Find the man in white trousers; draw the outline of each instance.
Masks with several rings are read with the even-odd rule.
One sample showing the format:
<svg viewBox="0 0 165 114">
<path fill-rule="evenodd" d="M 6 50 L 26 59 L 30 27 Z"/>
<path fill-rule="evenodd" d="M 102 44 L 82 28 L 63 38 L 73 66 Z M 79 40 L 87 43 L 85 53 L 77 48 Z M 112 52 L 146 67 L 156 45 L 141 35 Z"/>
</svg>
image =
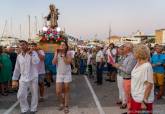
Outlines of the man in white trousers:
<svg viewBox="0 0 165 114">
<path fill-rule="evenodd" d="M 123 84 L 124 86 L 123 81 L 123 75 L 125 75 L 124 72 L 123 72 L 120 70 L 118 70 L 117 77 L 117 84 L 119 92 L 119 101 L 117 101 L 117 105 L 118 103 L 120 105 L 121 103 L 121 107 L 119 108 L 124 109 L 128 106 L 127 105 L 124 89 L 124 88 Z M 125 58 L 124 54 L 123 45 L 122 43 L 121 45 L 119 45 L 118 49 L 118 53 L 116 61 L 118 64 L 122 64 Z"/>
<path fill-rule="evenodd" d="M 20 103 L 21 113 L 22 114 L 29 114 L 29 110 L 30 112 L 30 114 L 35 114 L 36 110 L 37 112 L 38 98 L 38 72 L 37 65 L 40 61 L 40 60 L 36 51 L 34 51 L 28 48 L 28 44 L 27 42 L 22 40 L 21 42 L 20 40 L 20 45 L 21 52 L 17 57 L 16 63 L 12 79 L 12 87 L 15 88 L 18 86 L 18 79 L 19 81 L 19 89 L 17 95 L 17 97 Z M 28 90 L 30 90 L 32 98 L 31 101 L 31 106 L 30 108 L 27 100 L 28 92 L 29 94 Z"/>
</svg>

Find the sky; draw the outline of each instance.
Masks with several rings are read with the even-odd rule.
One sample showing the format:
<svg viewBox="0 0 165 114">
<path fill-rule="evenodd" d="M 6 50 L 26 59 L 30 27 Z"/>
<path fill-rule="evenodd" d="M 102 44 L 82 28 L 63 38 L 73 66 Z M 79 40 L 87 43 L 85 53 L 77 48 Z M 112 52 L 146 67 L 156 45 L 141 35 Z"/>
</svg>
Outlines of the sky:
<svg viewBox="0 0 165 114">
<path fill-rule="evenodd" d="M 82 39 L 91 39 L 95 38 L 100 39 L 106 39 L 109 34 L 109 28 L 111 28 L 111 35 L 125 36 L 129 35 L 138 30 L 142 31 L 146 34 L 153 35 L 155 34 L 155 30 L 158 29 L 165 28 L 165 0 L 0 0 L 0 36 L 2 35 L 4 26 L 5 26 L 5 21 L 7 20 L 6 28 L 4 34 L 10 34 L 17 37 L 22 37 L 26 39 L 28 36 L 28 14 L 31 18 L 31 33 L 32 35 L 36 34 L 35 19 L 35 15 L 37 18 L 37 28 L 42 30 L 43 25 L 43 21 L 42 16 L 47 16 L 49 12 L 49 4 L 52 3 L 59 9 L 60 14 L 58 22 L 60 27 L 63 29 L 65 28 L 67 34 L 69 34 L 77 38 Z"/>
</svg>

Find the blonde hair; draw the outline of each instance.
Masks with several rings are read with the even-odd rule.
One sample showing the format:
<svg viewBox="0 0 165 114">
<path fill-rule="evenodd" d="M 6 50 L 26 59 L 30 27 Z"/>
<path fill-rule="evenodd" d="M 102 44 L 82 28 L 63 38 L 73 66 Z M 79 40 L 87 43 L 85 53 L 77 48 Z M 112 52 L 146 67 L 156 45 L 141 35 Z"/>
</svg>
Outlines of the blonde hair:
<svg viewBox="0 0 165 114">
<path fill-rule="evenodd" d="M 141 60 L 148 60 L 150 57 L 150 49 L 145 45 L 142 44 L 138 44 L 134 46 L 133 51 L 135 58 Z"/>
</svg>

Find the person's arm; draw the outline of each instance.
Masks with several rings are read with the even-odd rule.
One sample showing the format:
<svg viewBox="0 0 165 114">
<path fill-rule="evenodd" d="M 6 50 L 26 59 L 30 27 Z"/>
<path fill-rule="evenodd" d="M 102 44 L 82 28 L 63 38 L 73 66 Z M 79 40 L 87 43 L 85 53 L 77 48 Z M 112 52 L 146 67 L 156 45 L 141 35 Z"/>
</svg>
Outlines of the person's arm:
<svg viewBox="0 0 165 114">
<path fill-rule="evenodd" d="M 52 64 L 57 64 L 58 62 L 58 52 L 56 51 L 54 55 L 54 57 L 52 61 Z"/>
<path fill-rule="evenodd" d="M 152 67 L 148 67 L 148 69 L 146 71 L 145 75 L 146 75 L 144 79 L 144 84 L 146 85 L 146 89 L 144 95 L 144 99 L 146 99 L 147 100 L 150 94 L 153 87 L 154 82 L 153 79 L 153 71 Z"/>
<path fill-rule="evenodd" d="M 144 99 L 143 97 L 144 100 L 148 100 L 148 98 L 150 94 L 153 87 L 153 83 L 149 82 L 145 82 L 146 87 L 144 95 Z"/>
<path fill-rule="evenodd" d="M 145 71 L 147 71 L 145 75 L 144 82 L 144 83 L 146 86 L 143 99 L 141 108 L 144 109 L 146 109 L 146 104 L 148 100 L 148 98 L 150 95 L 153 88 L 154 83 L 153 80 L 153 72 L 152 67 L 150 67 Z"/>
<path fill-rule="evenodd" d="M 18 56 L 16 62 L 15 67 L 12 78 L 12 88 L 14 88 L 18 87 L 18 80 L 20 76 L 20 65 L 18 60 Z"/>
<path fill-rule="evenodd" d="M 142 110 L 146 110 L 147 108 L 147 104 L 148 98 L 150 94 L 153 87 L 153 83 L 147 82 L 145 82 L 146 86 L 146 88 L 144 94 L 143 101 L 141 103 L 141 108 Z"/>
<path fill-rule="evenodd" d="M 31 61 L 32 59 L 32 64 L 39 64 L 40 60 L 39 56 L 37 52 L 38 51 L 32 51 L 32 54 L 30 54 L 32 58 Z"/>
<path fill-rule="evenodd" d="M 44 61 L 45 59 L 45 53 L 42 51 L 37 51 L 38 55 L 38 56 L 40 59 L 40 61 Z"/>
<path fill-rule="evenodd" d="M 71 64 L 72 62 L 72 58 L 71 54 L 66 54 L 68 55 L 64 56 L 63 57 L 65 64 Z"/>
</svg>

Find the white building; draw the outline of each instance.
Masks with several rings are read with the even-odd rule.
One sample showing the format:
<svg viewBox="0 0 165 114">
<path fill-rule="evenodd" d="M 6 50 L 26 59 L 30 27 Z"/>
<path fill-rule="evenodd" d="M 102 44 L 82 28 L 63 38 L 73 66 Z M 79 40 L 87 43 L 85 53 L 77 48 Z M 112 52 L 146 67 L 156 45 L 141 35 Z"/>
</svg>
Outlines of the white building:
<svg viewBox="0 0 165 114">
<path fill-rule="evenodd" d="M 147 43 L 149 39 L 154 38 L 156 37 L 153 35 L 145 35 L 142 31 L 141 33 L 138 29 L 138 31 L 132 34 L 131 36 L 127 37 L 122 37 L 121 40 L 122 43 L 130 42 L 134 44 L 143 43 Z"/>
<path fill-rule="evenodd" d="M 18 38 L 8 37 L 3 37 L 1 38 L 0 39 L 0 45 L 5 46 L 15 46 L 18 42 L 19 39 Z"/>
</svg>

